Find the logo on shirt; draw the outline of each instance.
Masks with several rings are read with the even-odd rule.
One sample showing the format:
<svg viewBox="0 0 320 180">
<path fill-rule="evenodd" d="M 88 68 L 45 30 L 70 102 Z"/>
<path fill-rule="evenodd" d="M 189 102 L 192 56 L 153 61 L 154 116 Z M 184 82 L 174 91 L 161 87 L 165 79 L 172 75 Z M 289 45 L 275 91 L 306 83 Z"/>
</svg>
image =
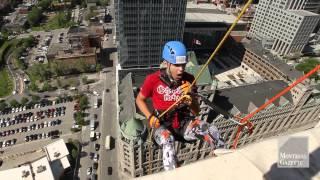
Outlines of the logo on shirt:
<svg viewBox="0 0 320 180">
<path fill-rule="evenodd" d="M 179 99 L 182 91 L 181 91 L 180 87 L 175 89 L 171 89 L 168 87 L 164 87 L 163 85 L 159 85 L 157 88 L 157 92 L 161 95 L 163 95 L 163 101 L 175 101 Z"/>
</svg>

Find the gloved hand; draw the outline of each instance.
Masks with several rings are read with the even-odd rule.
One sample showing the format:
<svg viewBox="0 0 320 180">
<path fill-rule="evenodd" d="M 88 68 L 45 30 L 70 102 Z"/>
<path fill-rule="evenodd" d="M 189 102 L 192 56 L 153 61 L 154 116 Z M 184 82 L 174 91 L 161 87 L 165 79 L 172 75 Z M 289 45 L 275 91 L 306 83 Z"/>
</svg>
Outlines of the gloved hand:
<svg viewBox="0 0 320 180">
<path fill-rule="evenodd" d="M 186 81 L 182 81 L 182 85 L 180 87 L 181 91 L 183 94 L 187 94 L 187 93 L 191 92 L 191 90 L 190 86 L 191 86 L 190 82 Z"/>
<path fill-rule="evenodd" d="M 156 116 L 152 115 L 149 117 L 149 124 L 151 128 L 159 128 L 160 126 L 160 121 Z"/>
<path fill-rule="evenodd" d="M 186 94 L 182 96 L 182 100 L 179 102 L 189 105 L 191 105 L 192 101 L 192 99 L 190 95 Z"/>
</svg>

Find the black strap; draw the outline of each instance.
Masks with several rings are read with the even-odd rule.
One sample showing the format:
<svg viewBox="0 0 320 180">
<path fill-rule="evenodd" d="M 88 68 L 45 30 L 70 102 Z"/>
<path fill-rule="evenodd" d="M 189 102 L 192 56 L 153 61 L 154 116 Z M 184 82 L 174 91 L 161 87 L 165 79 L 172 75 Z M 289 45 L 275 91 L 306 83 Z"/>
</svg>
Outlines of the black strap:
<svg viewBox="0 0 320 180">
<path fill-rule="evenodd" d="M 160 77 L 159 77 L 162 82 L 163 82 L 168 86 L 170 87 L 168 88 L 174 89 L 180 86 L 181 84 L 181 82 L 178 82 L 170 80 L 170 78 L 166 71 L 165 67 L 164 69 L 160 69 Z"/>
</svg>

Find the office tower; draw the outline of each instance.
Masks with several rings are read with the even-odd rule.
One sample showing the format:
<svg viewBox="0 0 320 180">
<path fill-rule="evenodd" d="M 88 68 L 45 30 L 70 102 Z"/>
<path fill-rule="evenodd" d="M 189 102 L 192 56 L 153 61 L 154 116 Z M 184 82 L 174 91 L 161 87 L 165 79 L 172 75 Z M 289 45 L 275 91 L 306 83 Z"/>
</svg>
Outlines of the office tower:
<svg viewBox="0 0 320 180">
<path fill-rule="evenodd" d="M 134 0 L 136 1 L 128 0 L 115 0 L 116 17 L 116 29 L 118 45 L 119 61 L 121 68 L 140 68 L 154 66 L 158 66 L 162 60 L 161 57 L 162 46 L 169 40 L 182 40 L 183 36 L 186 7 L 187 0 L 182 0 L 178 1 L 174 0 Z"/>
<path fill-rule="evenodd" d="M 300 53 L 308 42 L 310 34 L 312 33 L 316 26 L 319 20 L 320 16 L 314 13 L 304 10 L 303 9 L 305 5 L 306 0 L 261 0 L 258 5 L 252 25 L 250 30 L 247 36 L 255 38 L 264 42 L 267 42 L 265 48 L 269 48 L 274 52 L 280 55 L 285 55 L 297 53 Z"/>
<path fill-rule="evenodd" d="M 320 1 L 318 0 L 306 0 L 305 4 L 303 9 L 311 12 L 319 14 L 320 12 Z"/>
</svg>

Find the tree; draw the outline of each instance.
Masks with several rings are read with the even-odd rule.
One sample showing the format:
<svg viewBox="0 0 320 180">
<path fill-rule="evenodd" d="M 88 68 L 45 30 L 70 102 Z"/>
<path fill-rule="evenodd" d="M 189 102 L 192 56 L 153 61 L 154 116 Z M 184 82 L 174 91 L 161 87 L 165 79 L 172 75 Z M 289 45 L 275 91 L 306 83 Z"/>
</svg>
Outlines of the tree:
<svg viewBox="0 0 320 180">
<path fill-rule="evenodd" d="M 41 98 L 40 97 L 36 95 L 32 95 L 31 100 L 32 98 L 32 102 L 38 103 L 39 102 Z"/>
<path fill-rule="evenodd" d="M 48 91 L 52 88 L 50 84 L 46 81 L 47 82 L 44 82 L 42 89 L 42 91 Z"/>
<path fill-rule="evenodd" d="M 82 82 L 83 84 L 87 84 L 88 82 L 88 77 L 87 76 L 83 76 L 82 78 Z"/>
<path fill-rule="evenodd" d="M 40 21 L 42 17 L 42 12 L 39 8 L 35 6 L 36 7 L 33 7 L 31 11 L 28 13 L 27 18 L 28 23 L 32 26 L 34 26 L 38 24 L 39 24 Z"/>
<path fill-rule="evenodd" d="M 96 71 L 98 72 L 102 70 L 102 68 L 101 64 L 97 64 L 96 67 Z"/>
<path fill-rule="evenodd" d="M 320 62 L 316 59 L 311 58 L 305 61 L 306 62 L 301 63 L 296 66 L 296 69 L 305 73 L 309 72 L 311 70 L 316 66 L 320 64 Z M 320 78 L 320 76 L 315 73 L 309 77 L 312 78 L 316 80 L 319 80 Z"/>
<path fill-rule="evenodd" d="M 89 69 L 87 64 L 83 58 L 80 58 L 77 62 L 75 66 L 76 69 L 80 72 L 87 72 Z"/>
<path fill-rule="evenodd" d="M 8 106 L 8 104 L 4 101 L 0 101 L 0 111 L 4 111 Z"/>
<path fill-rule="evenodd" d="M 38 4 L 38 6 L 42 8 L 44 10 L 48 10 L 50 8 L 52 1 L 53 0 L 41 0 Z"/>
<path fill-rule="evenodd" d="M 62 87 L 62 83 L 60 79 L 57 79 L 56 81 L 57 83 L 57 85 L 60 89 Z"/>
<path fill-rule="evenodd" d="M 98 3 L 102 6 L 107 6 L 109 4 L 109 0 L 99 0 Z"/>
<path fill-rule="evenodd" d="M 31 82 L 29 86 L 30 90 L 36 92 L 40 91 L 39 90 L 39 89 L 35 82 Z"/>
<path fill-rule="evenodd" d="M 81 110 L 85 110 L 88 106 L 89 102 L 87 96 L 86 95 L 82 95 L 79 100 L 79 105 Z"/>
<path fill-rule="evenodd" d="M 78 155 L 78 150 L 76 149 L 72 149 L 71 154 L 73 159 L 76 159 Z"/>
<path fill-rule="evenodd" d="M 11 107 L 18 107 L 20 105 L 18 101 L 14 99 L 10 101 L 10 103 Z"/>
<path fill-rule="evenodd" d="M 24 107 L 29 101 L 29 99 L 27 97 L 23 97 L 21 100 L 21 103 Z"/>
</svg>

